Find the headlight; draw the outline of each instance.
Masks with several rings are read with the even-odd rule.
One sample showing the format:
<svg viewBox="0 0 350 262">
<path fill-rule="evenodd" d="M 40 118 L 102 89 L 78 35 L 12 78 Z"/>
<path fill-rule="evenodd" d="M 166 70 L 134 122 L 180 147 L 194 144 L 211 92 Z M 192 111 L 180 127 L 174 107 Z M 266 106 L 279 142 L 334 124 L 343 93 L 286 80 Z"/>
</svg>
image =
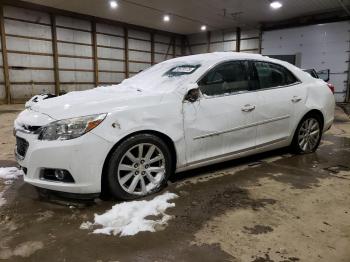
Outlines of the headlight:
<svg viewBox="0 0 350 262">
<path fill-rule="evenodd" d="M 56 121 L 42 127 L 40 131 L 38 139 L 41 140 L 67 140 L 77 138 L 90 131 L 99 125 L 105 118 L 107 114 L 100 114 L 96 115 L 93 115 L 68 119 Z"/>
</svg>

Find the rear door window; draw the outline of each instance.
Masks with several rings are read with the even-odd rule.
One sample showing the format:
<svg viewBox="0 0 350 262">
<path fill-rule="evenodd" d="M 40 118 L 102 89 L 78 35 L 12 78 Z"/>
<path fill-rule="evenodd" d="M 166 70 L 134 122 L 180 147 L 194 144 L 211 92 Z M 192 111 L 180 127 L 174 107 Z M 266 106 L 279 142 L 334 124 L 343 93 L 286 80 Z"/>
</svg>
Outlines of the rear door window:
<svg viewBox="0 0 350 262">
<path fill-rule="evenodd" d="M 281 87 L 293 84 L 298 82 L 298 80 L 289 70 L 282 66 L 277 64 L 266 62 L 253 62 L 255 69 L 259 81 L 260 89 L 272 88 L 277 87 Z"/>
</svg>

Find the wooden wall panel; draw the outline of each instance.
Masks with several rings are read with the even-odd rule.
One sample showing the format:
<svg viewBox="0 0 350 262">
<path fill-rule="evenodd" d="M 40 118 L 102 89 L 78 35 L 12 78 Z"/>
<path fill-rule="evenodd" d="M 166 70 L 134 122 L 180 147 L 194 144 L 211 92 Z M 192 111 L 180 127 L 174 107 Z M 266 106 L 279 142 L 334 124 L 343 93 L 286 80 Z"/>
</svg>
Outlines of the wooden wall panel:
<svg viewBox="0 0 350 262">
<path fill-rule="evenodd" d="M 0 104 L 5 103 L 6 101 L 6 91 L 4 82 L 5 82 L 4 74 L 3 61 L 2 53 L 1 36 L 0 39 Z M 0 7 L 0 12 L 2 11 Z M 1 27 L 0 30 L 1 32 Z"/>
<path fill-rule="evenodd" d="M 13 20 L 6 17 L 6 12 L 5 14 L 5 23 L 6 33 L 9 34 L 24 36 L 41 38 L 50 39 L 51 39 L 51 32 L 50 25 L 44 25 Z"/>
<path fill-rule="evenodd" d="M 78 18 L 73 15 L 65 16 L 63 11 L 58 14 L 15 7 L 9 4 L 4 7 L 3 25 L 4 29 L 4 38 L 7 44 L 7 53 L 8 69 L 4 69 L 2 65 L 3 56 L 0 56 L 0 65 L 3 69 L 0 74 L 0 103 L 5 102 L 6 94 L 4 71 L 8 73 L 8 84 L 13 102 L 22 102 L 34 95 L 45 92 L 57 93 L 61 90 L 67 91 L 84 90 L 100 85 L 117 84 L 127 77 L 132 76 L 154 64 L 175 57 L 182 55 L 182 38 L 157 31 L 138 29 L 129 25 L 122 26 L 93 18 Z"/>
<path fill-rule="evenodd" d="M 208 37 L 207 33 L 201 33 L 195 34 L 188 36 L 188 39 L 192 53 L 195 54 L 207 53 L 209 48 L 210 52 L 233 52 L 237 51 L 237 47 L 239 47 L 239 52 L 259 53 L 260 39 L 260 34 L 259 30 L 240 30 L 240 40 L 238 44 L 237 39 L 237 34 L 236 30 L 219 30 L 217 31 L 210 32 L 210 41 L 208 44 Z M 190 51 L 187 49 L 187 54 Z"/>
</svg>

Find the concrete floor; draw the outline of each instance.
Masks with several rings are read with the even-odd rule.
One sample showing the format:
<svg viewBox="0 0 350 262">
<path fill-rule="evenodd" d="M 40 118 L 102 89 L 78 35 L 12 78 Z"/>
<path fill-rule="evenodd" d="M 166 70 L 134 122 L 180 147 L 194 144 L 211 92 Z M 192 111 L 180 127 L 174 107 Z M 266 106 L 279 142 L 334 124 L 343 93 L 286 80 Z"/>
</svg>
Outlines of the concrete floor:
<svg viewBox="0 0 350 262">
<path fill-rule="evenodd" d="M 341 109 L 337 108 L 335 124 L 324 136 L 321 146 L 316 153 L 305 155 L 293 155 L 284 149 L 179 174 L 171 180 L 170 184 L 166 190 L 180 195 L 175 201 L 176 207 L 166 211 L 174 217 L 165 229 L 154 233 L 143 233 L 130 237 L 122 237 L 91 234 L 87 231 L 79 229 L 80 224 L 84 221 L 93 219 L 94 213 L 101 213 L 109 209 L 116 202 L 112 201 L 98 201 L 91 205 L 52 201 L 39 197 L 37 191 L 31 186 L 17 180 L 5 193 L 8 204 L 0 208 L 0 258 L 12 261 L 173 261 L 250 261 L 259 262 L 278 261 L 283 262 L 302 261 L 349 262 L 350 256 L 350 119 Z M 12 122 L 18 112 L 14 110 L 21 108 L 1 106 L 0 111 L 0 166 L 14 165 L 12 151 L 13 151 Z M 0 180 L 0 192 L 5 187 Z"/>
</svg>

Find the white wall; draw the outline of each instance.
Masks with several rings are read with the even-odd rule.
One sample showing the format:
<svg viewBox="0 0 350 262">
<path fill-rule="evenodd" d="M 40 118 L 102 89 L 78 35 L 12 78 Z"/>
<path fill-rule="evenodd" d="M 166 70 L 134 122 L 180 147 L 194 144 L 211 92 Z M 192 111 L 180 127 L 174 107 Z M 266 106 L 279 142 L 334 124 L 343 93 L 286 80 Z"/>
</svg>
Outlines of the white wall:
<svg viewBox="0 0 350 262">
<path fill-rule="evenodd" d="M 297 65 L 304 69 L 315 68 L 317 71 L 326 69 L 330 69 L 331 74 L 330 79 L 330 83 L 334 84 L 336 88 L 336 92 L 335 97 L 338 102 L 343 102 L 346 96 L 349 54 L 350 28 L 350 22 L 340 22 L 317 25 L 278 30 L 264 32 L 262 39 L 262 54 L 267 55 L 297 55 L 299 61 Z"/>
</svg>

